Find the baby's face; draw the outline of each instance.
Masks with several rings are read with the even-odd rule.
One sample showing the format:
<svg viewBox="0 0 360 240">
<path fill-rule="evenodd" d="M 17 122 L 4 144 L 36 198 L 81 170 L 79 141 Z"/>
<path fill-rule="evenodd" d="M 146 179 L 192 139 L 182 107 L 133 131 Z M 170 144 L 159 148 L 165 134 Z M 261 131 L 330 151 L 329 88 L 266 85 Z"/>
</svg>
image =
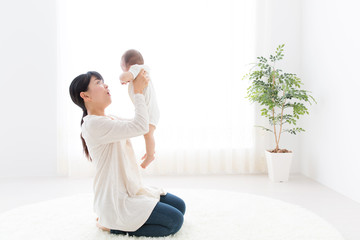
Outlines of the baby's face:
<svg viewBox="0 0 360 240">
<path fill-rule="evenodd" d="M 121 67 L 124 72 L 128 71 L 129 70 L 126 66 L 123 60 L 121 60 Z"/>
</svg>

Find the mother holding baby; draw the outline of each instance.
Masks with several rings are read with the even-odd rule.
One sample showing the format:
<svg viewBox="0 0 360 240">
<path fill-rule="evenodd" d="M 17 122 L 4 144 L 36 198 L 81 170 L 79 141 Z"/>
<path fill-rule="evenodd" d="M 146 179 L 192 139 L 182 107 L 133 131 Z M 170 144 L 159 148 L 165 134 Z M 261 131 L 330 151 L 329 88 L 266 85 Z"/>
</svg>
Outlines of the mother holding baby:
<svg viewBox="0 0 360 240">
<path fill-rule="evenodd" d="M 130 138 L 146 134 L 149 130 L 149 117 L 143 92 L 149 81 L 145 71 L 141 70 L 137 77 L 133 80 L 134 94 L 135 116 L 131 119 L 123 119 L 117 116 L 105 114 L 105 108 L 111 104 L 111 94 L 101 75 L 94 71 L 79 75 L 72 82 L 69 89 L 72 101 L 83 110 L 83 116 L 81 122 L 81 139 L 86 157 L 95 165 L 96 173 L 94 178 L 93 187 L 94 194 L 93 209 L 97 216 L 97 226 L 103 230 L 116 234 L 126 234 L 133 236 L 161 237 L 177 233 L 184 222 L 185 205 L 184 201 L 178 197 L 165 191 L 161 188 L 145 186 L 142 181 L 139 169 L 131 143 Z"/>
</svg>

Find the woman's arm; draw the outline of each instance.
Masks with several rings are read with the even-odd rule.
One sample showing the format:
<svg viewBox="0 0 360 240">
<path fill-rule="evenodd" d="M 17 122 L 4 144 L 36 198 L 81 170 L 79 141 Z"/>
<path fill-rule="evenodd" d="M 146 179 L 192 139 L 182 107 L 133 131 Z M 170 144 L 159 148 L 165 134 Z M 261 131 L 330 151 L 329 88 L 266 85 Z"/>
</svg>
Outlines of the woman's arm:
<svg viewBox="0 0 360 240">
<path fill-rule="evenodd" d="M 85 127 L 90 136 L 99 144 L 105 144 L 118 141 L 124 139 L 130 138 L 146 134 L 149 130 L 149 119 L 147 107 L 145 103 L 145 98 L 143 94 L 135 94 L 134 100 L 135 108 L 135 115 L 133 119 L 129 120 L 122 120 L 116 119 L 112 120 L 106 117 L 95 118 L 90 120 L 86 122 Z"/>
<path fill-rule="evenodd" d="M 134 91 L 135 95 L 134 99 L 135 111 L 135 115 L 133 119 L 129 121 L 124 121 L 116 119 L 112 120 L 106 117 L 96 118 L 86 122 L 85 127 L 90 136 L 95 139 L 95 141 L 102 144 L 119 141 L 119 140 L 138 136 L 143 135 L 149 131 L 149 117 L 144 95 L 142 93 L 143 89 L 148 85 L 149 78 L 147 78 L 143 69 L 134 80 Z"/>
</svg>

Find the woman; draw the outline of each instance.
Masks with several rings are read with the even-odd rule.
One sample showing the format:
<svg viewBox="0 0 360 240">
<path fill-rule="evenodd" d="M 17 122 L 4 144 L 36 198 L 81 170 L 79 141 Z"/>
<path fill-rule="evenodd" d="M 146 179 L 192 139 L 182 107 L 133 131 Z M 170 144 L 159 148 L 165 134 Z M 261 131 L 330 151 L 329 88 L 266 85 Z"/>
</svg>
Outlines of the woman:
<svg viewBox="0 0 360 240">
<path fill-rule="evenodd" d="M 135 97 L 135 115 L 133 119 L 122 119 L 116 116 L 105 114 L 105 108 L 111 104 L 111 97 L 110 92 L 101 75 L 96 72 L 89 72 L 80 75 L 73 80 L 69 90 L 72 101 L 83 110 L 83 117 L 81 121 L 81 138 L 85 154 L 90 161 L 95 164 L 96 172 L 93 185 L 94 193 L 93 211 L 98 215 L 97 227 L 115 234 L 127 234 L 131 236 L 141 236 L 156 237 L 167 236 L 175 233 L 181 228 L 186 207 L 184 201 L 176 196 L 165 192 L 162 188 L 148 187 L 143 185 L 133 149 L 129 138 L 143 135 L 149 131 L 149 118 L 143 91 L 149 80 L 144 69 L 133 82 Z"/>
</svg>

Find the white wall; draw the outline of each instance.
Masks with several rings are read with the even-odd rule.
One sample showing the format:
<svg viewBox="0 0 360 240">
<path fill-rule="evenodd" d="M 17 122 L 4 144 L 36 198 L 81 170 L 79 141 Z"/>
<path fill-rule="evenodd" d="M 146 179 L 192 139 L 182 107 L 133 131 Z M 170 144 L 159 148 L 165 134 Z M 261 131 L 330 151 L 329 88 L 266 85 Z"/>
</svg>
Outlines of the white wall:
<svg viewBox="0 0 360 240">
<path fill-rule="evenodd" d="M 0 1 L 0 27 L 1 31 L 0 46 L 1 86 L 0 101 L 1 107 L 0 130 L 0 177 L 19 176 L 37 176 L 56 175 L 56 66 L 57 62 L 56 27 L 56 0 L 16 0 L 14 1 Z"/>
<path fill-rule="evenodd" d="M 302 119 L 298 124 L 307 130 L 298 137 L 286 135 L 282 140 L 283 147 L 294 149 L 295 153 L 292 172 L 299 172 L 355 200 L 360 202 L 360 173 L 360 159 L 356 152 L 359 142 L 360 131 L 357 124 L 359 120 L 359 77 L 357 73 L 360 38 L 358 32 L 358 25 L 360 18 L 356 13 L 359 8 L 357 1 L 326 1 L 274 0 L 270 1 L 258 0 L 258 6 L 260 13 L 258 20 L 258 55 L 267 55 L 281 43 L 286 43 L 283 69 L 287 71 L 297 73 L 305 84 L 305 88 L 311 90 L 319 103 L 310 107 L 310 115 Z M 57 67 L 56 20 L 56 0 L 37 0 L 29 1 L 0 1 L 0 58 L 2 91 L 0 95 L 1 112 L 0 125 L 0 177 L 12 176 L 49 175 L 56 175 L 56 71 Z"/>
<path fill-rule="evenodd" d="M 309 107 L 310 115 L 306 115 L 298 122 L 298 126 L 303 127 L 306 131 L 295 138 L 290 136 L 283 140 L 286 147 L 294 149 L 295 157 L 291 172 L 299 172 L 360 203 L 360 189 L 358 185 L 360 181 L 360 157 L 356 154 L 359 144 L 360 129 L 358 125 L 360 117 L 359 110 L 360 81 L 359 76 L 360 32 L 358 28 L 360 3 L 356 1 L 324 0 L 258 0 L 259 19 L 258 28 L 258 55 L 271 51 L 280 43 L 285 43 L 285 55 L 283 68 L 290 72 L 297 73 L 304 83 L 303 88 L 311 91 L 318 103 Z"/>
<path fill-rule="evenodd" d="M 360 17 L 358 13 L 360 2 L 354 0 L 310 1 L 303 1 L 302 30 L 302 77 L 307 87 L 311 90 L 318 103 L 312 107 L 310 116 L 304 119 L 301 123 L 308 132 L 300 137 L 301 161 L 301 173 L 355 200 L 360 203 L 360 157 L 358 151 L 360 144 L 359 110 L 360 96 L 359 58 L 360 54 L 360 33 L 359 29 Z"/>
</svg>

